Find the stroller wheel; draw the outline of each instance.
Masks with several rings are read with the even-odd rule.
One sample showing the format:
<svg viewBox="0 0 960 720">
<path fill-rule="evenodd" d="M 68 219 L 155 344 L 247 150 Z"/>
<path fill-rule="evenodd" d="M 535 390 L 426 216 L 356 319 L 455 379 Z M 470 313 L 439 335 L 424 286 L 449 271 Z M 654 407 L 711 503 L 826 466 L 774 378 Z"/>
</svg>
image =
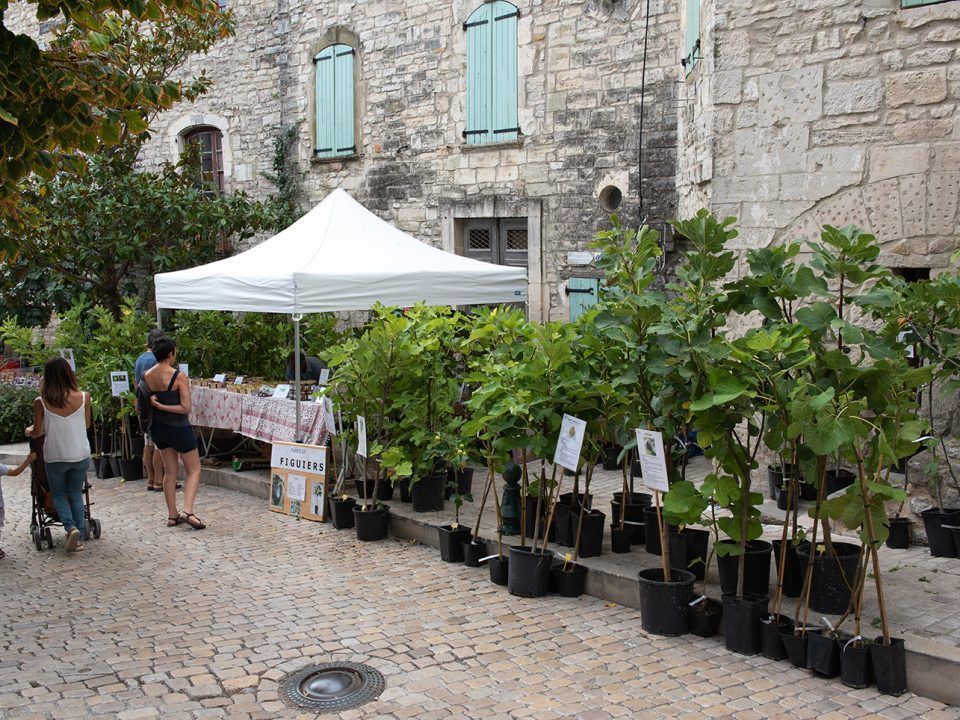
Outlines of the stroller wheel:
<svg viewBox="0 0 960 720">
<path fill-rule="evenodd" d="M 91 534 L 94 539 L 99 539 L 101 536 L 101 524 L 99 520 L 91 518 L 90 522 L 91 528 Z"/>
<path fill-rule="evenodd" d="M 35 546 L 38 551 L 43 551 L 43 538 L 41 532 L 36 528 L 32 533 L 32 538 Z"/>
<path fill-rule="evenodd" d="M 43 529 L 42 533 L 48 547 L 52 549 L 54 546 L 54 542 L 51 529 L 48 527 Z"/>
</svg>

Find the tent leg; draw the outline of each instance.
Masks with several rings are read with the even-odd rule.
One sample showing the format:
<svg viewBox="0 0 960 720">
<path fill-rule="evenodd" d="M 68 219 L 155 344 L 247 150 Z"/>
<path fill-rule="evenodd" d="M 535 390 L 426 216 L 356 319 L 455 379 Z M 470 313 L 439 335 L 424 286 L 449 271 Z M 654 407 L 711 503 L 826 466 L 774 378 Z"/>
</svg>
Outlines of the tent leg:
<svg viewBox="0 0 960 720">
<path fill-rule="evenodd" d="M 292 317 L 294 328 L 294 384 L 295 390 L 296 412 L 295 416 L 296 420 L 295 442 L 299 443 L 303 443 L 303 437 L 301 429 L 301 371 L 300 328 L 300 315 L 294 314 Z"/>
<path fill-rule="evenodd" d="M 157 322 L 157 329 L 162 331 L 162 307 L 157 306 L 156 312 Z"/>
</svg>

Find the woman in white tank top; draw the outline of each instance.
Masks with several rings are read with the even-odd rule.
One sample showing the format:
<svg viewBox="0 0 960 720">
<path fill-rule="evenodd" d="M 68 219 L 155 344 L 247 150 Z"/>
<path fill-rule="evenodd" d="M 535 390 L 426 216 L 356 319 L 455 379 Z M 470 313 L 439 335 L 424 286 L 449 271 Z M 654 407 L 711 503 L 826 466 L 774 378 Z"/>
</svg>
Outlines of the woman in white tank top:
<svg viewBox="0 0 960 720">
<path fill-rule="evenodd" d="M 40 396 L 34 402 L 34 424 L 26 429 L 26 435 L 33 437 L 46 435 L 43 448 L 46 473 L 54 504 L 67 536 L 66 549 L 70 552 L 84 549 L 80 542 L 86 535 L 85 510 L 83 491 L 90 458 L 90 449 L 87 433 L 91 420 L 90 400 L 88 394 L 79 390 L 74 372 L 66 360 L 59 357 L 45 363 Z"/>
</svg>

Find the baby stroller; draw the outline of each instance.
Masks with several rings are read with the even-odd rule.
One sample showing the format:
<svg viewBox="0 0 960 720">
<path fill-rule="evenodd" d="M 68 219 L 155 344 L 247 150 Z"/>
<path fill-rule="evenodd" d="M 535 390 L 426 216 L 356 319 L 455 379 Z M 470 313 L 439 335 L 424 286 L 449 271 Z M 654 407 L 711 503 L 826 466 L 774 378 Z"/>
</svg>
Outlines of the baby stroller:
<svg viewBox="0 0 960 720">
<path fill-rule="evenodd" d="M 53 495 L 48 486 L 43 457 L 43 436 L 30 439 L 30 450 L 38 455 L 31 467 L 31 475 L 32 517 L 30 529 L 31 537 L 37 550 L 42 551 L 45 543 L 51 549 L 54 545 L 51 527 L 63 525 L 53 504 Z M 91 516 L 90 483 L 84 482 L 85 515 L 88 537 L 95 539 L 101 537 L 101 522 Z"/>
</svg>

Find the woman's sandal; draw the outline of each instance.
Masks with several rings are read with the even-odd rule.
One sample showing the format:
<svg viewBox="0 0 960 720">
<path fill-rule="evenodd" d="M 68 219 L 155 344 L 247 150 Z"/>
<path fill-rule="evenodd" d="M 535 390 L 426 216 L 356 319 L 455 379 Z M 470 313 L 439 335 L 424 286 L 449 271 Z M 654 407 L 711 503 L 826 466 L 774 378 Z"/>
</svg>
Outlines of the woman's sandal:
<svg viewBox="0 0 960 720">
<path fill-rule="evenodd" d="M 167 527 L 174 527 L 178 525 L 184 521 L 182 515 L 175 517 L 168 517 Z"/>
<path fill-rule="evenodd" d="M 203 530 L 206 526 L 197 516 L 192 513 L 182 513 L 180 515 L 179 520 L 187 524 L 195 530 Z"/>
</svg>

